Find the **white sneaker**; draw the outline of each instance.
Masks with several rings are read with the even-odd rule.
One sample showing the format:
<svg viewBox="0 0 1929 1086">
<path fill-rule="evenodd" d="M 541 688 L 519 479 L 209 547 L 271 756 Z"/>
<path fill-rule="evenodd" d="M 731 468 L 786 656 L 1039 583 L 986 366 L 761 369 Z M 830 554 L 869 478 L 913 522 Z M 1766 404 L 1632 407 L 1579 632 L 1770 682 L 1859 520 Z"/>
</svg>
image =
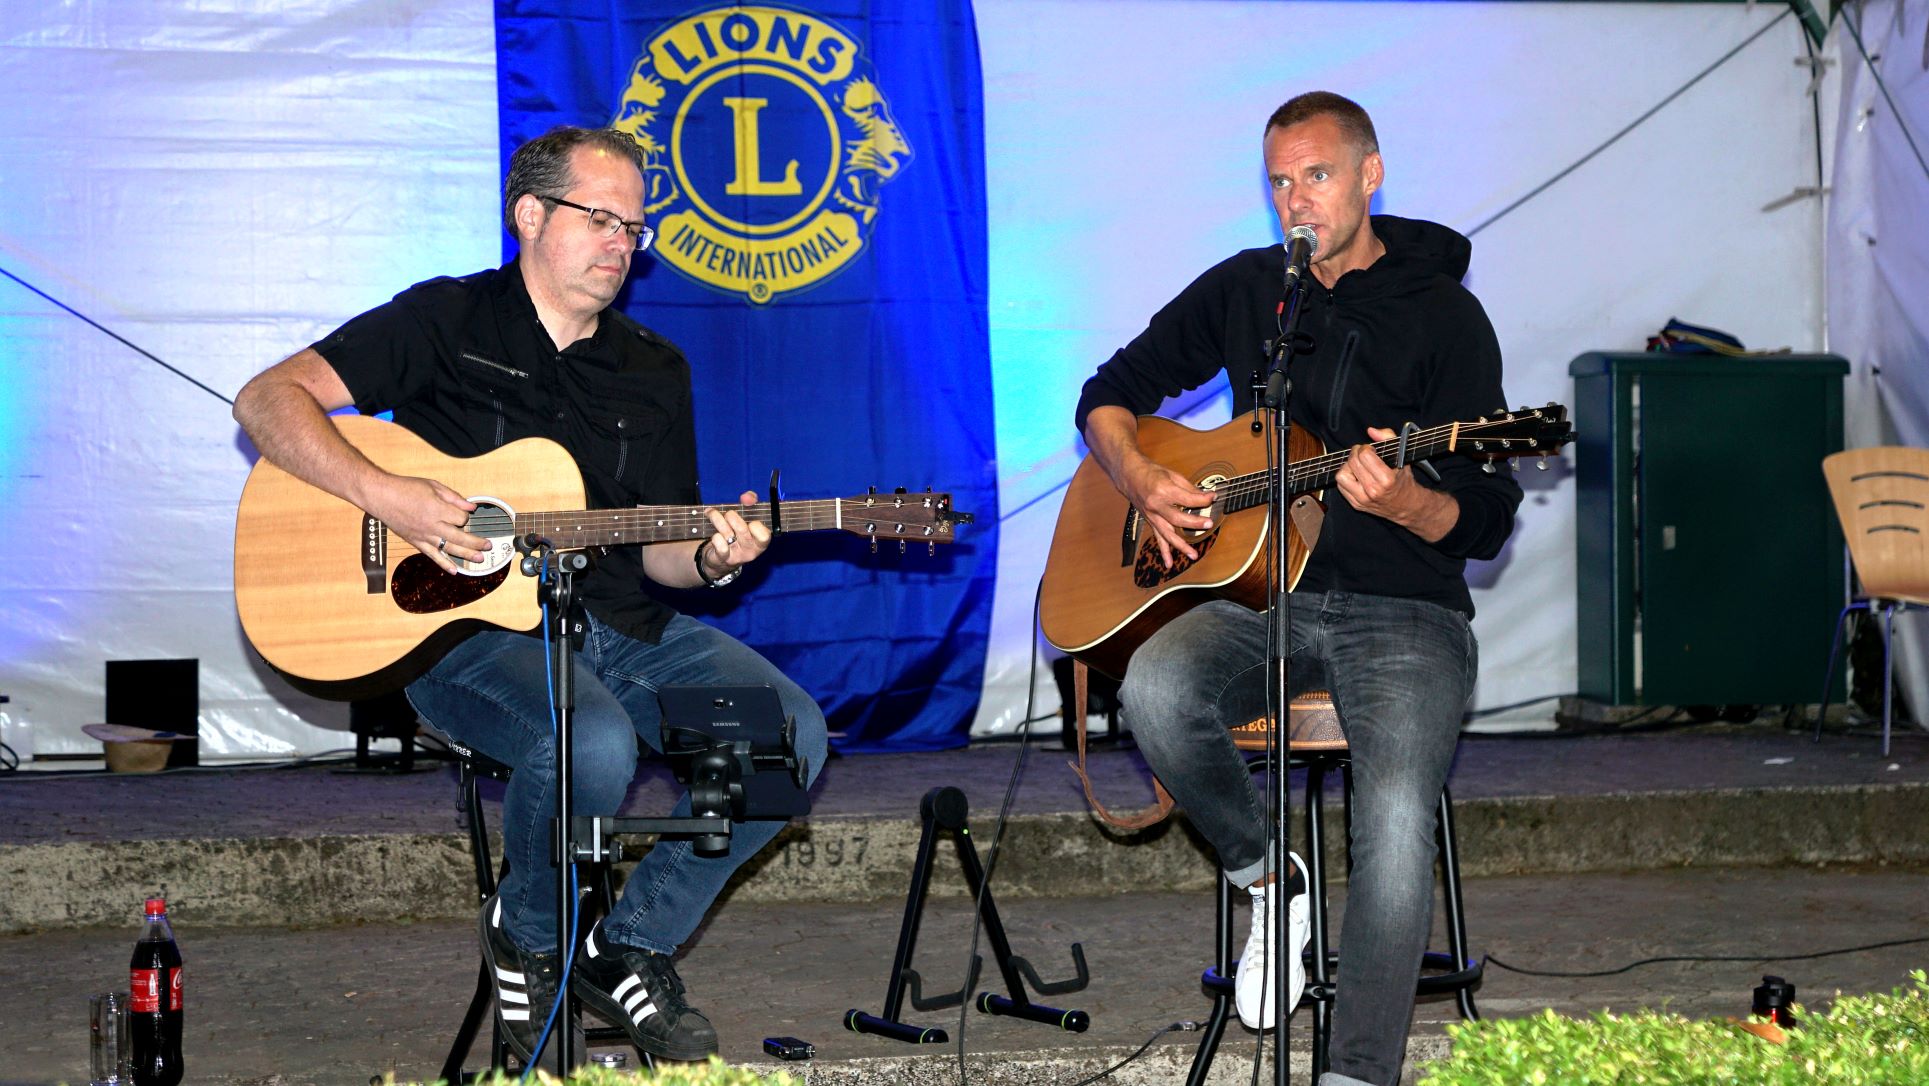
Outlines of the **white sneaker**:
<svg viewBox="0 0 1929 1086">
<path fill-rule="evenodd" d="M 1250 932 L 1234 974 L 1236 1010 L 1243 1024 L 1255 1030 L 1270 1029 L 1277 1020 L 1273 991 L 1274 975 L 1269 954 L 1268 915 L 1281 891 L 1279 882 L 1249 888 L 1253 903 Z M 1288 996 L 1295 1009 L 1304 987 L 1304 967 L 1302 953 L 1309 936 L 1305 890 L 1306 880 L 1304 864 L 1296 854 L 1289 854 L 1301 891 L 1291 895 L 1287 904 L 1287 932 L 1289 953 Z"/>
</svg>

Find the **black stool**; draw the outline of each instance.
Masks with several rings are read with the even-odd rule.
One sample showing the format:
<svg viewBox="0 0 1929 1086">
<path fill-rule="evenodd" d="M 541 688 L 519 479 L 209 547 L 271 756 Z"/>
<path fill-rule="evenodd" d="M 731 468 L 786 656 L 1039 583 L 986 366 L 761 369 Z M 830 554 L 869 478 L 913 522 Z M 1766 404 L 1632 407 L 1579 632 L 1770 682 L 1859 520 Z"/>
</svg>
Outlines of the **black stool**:
<svg viewBox="0 0 1929 1086">
<path fill-rule="evenodd" d="M 1303 999 L 1312 1001 L 1313 1024 L 1312 1073 L 1315 1082 L 1327 1069 L 1338 952 L 1329 946 L 1324 841 L 1323 793 L 1326 775 L 1336 768 L 1341 774 L 1346 827 L 1350 830 L 1352 784 L 1349 748 L 1328 693 L 1320 690 L 1295 697 L 1289 711 L 1287 766 L 1306 769 L 1305 818 L 1309 943 L 1306 953 L 1307 979 Z M 1444 787 L 1439 801 L 1436 833 L 1448 930 L 1448 952 L 1425 951 L 1416 996 L 1453 992 L 1463 1020 L 1479 1019 L 1472 993 L 1482 981 L 1485 965 L 1468 957 L 1462 896 L 1450 795 Z M 1223 877 L 1217 879 L 1215 949 L 1215 964 L 1202 973 L 1202 986 L 1213 995 L 1213 1004 L 1186 1086 L 1203 1085 L 1234 1003 L 1232 887 Z M 1240 750 L 1265 752 L 1267 723 L 1262 719 L 1230 730 Z M 1259 757 L 1249 763 L 1254 772 L 1268 767 L 1268 757 Z"/>
<path fill-rule="evenodd" d="M 484 779 L 506 782 L 512 769 L 466 745 L 436 733 L 447 746 L 457 766 L 459 777 L 458 809 L 467 827 L 478 897 L 477 908 L 492 895 L 509 866 L 505 858 L 499 870 L 493 860 L 482 809 L 479 784 Z M 485 1016 L 491 1023 L 490 1069 L 505 1069 L 513 1053 L 489 1007 L 494 999 L 494 985 L 486 960 L 480 958 L 476 988 L 439 1075 L 450 1085 L 472 1081 L 477 1075 L 461 1068 Z M 601 898 L 583 909 L 583 922 L 592 922 L 615 900 L 612 872 L 608 864 L 597 864 L 597 886 Z M 583 1034 L 589 1043 L 629 1042 L 626 1032 L 618 1027 L 587 1028 Z M 559 1024 L 572 1029 L 582 1015 L 577 998 L 569 995 Z M 641 1068 L 654 1068 L 650 1055 L 636 1049 Z"/>
</svg>

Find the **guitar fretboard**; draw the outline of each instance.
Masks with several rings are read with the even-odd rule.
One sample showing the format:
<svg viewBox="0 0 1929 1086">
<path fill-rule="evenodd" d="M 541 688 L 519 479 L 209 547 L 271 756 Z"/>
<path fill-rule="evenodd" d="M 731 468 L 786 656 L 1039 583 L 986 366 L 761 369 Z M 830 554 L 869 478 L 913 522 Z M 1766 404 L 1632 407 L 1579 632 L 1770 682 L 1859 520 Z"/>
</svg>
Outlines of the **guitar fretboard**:
<svg viewBox="0 0 1929 1086">
<path fill-rule="evenodd" d="M 750 505 L 704 506 L 650 506 L 634 508 L 537 512 L 512 516 L 502 509 L 485 505 L 473 511 L 465 527 L 471 534 L 492 538 L 535 536 L 562 550 L 630 544 L 647 544 L 708 537 L 716 531 L 706 512 L 712 508 L 733 510 L 749 522 L 773 524 L 769 502 Z M 968 523 L 971 517 L 951 511 L 948 496 L 925 493 L 890 493 L 851 498 L 811 499 L 780 502 L 776 528 L 783 533 L 841 529 L 862 535 L 894 539 L 951 541 L 956 523 Z M 391 544 L 407 545 L 390 531 Z"/>
<path fill-rule="evenodd" d="M 1291 463 L 1287 468 L 1287 489 L 1292 496 L 1333 486 L 1336 473 L 1350 459 L 1351 449 L 1321 454 Z M 1226 480 L 1213 493 L 1222 500 L 1225 513 L 1235 512 L 1265 504 L 1270 484 L 1270 472 L 1260 471 Z M 1454 450 L 1457 429 L 1464 432 L 1478 427 L 1451 423 L 1412 433 L 1406 442 L 1406 461 L 1410 463 L 1435 457 Z M 1397 438 L 1375 443 L 1371 447 L 1390 465 L 1399 454 L 1401 442 Z"/>
<path fill-rule="evenodd" d="M 534 534 L 561 549 L 630 544 L 644 544 L 709 537 L 716 530 L 706 511 L 711 508 L 735 510 L 746 522 L 772 523 L 768 502 L 747 506 L 662 506 L 616 509 L 529 513 L 515 516 L 511 533 L 518 537 Z M 784 531 L 811 531 L 843 527 L 841 499 L 824 499 L 781 502 L 780 528 Z M 501 534 L 471 526 L 475 534 Z"/>
</svg>

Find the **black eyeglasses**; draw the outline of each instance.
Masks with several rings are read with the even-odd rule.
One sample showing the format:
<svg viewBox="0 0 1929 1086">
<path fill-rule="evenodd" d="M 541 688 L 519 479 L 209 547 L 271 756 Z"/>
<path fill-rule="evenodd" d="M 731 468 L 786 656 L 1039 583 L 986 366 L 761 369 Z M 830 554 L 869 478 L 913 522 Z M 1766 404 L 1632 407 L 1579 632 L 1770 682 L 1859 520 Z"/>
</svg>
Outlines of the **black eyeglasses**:
<svg viewBox="0 0 1929 1086">
<path fill-rule="evenodd" d="M 575 209 L 586 213 L 590 230 L 599 237 L 611 238 L 620 230 L 626 230 L 634 242 L 636 251 L 647 251 L 655 236 L 655 229 L 639 221 L 627 221 L 609 211 L 579 204 L 554 196 L 540 196 L 543 200 Z"/>
</svg>

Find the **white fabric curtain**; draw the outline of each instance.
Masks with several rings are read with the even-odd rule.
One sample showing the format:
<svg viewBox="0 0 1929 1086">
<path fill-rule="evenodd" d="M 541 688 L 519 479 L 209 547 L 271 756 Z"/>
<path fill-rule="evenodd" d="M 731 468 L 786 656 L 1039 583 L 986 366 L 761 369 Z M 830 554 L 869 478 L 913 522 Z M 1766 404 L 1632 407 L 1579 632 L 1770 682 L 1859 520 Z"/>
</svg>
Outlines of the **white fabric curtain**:
<svg viewBox="0 0 1929 1086">
<path fill-rule="evenodd" d="M 405 5 L 327 0 L 282 5 L 248 0 L 27 3 L 0 4 L 0 264 L 230 398 L 250 376 L 415 280 L 492 265 L 499 259 L 493 15 L 489 0 L 413 0 Z M 253 454 L 221 401 L 8 280 L 0 278 L 0 501 L 5 507 L 10 559 L 0 566 L 0 688 L 13 721 L 30 723 L 37 753 L 99 753 L 81 725 L 102 719 L 105 659 L 199 658 L 202 756 L 212 758 L 313 753 L 346 745 L 346 707 L 299 696 L 252 657 L 234 616 L 231 573 L 234 506 Z"/>
<path fill-rule="evenodd" d="M 1762 4 L 1183 2 L 1179 0 L 976 0 L 985 69 L 991 251 L 991 323 L 1000 464 L 1004 523 L 992 647 L 977 734 L 1013 732 L 1026 706 L 1032 601 L 1064 484 L 1083 453 L 1070 424 L 1081 381 L 1191 279 L 1230 252 L 1279 240 L 1263 186 L 1259 147 L 1264 119 L 1288 96 L 1317 87 L 1353 96 L 1374 116 L 1389 178 L 1374 210 L 1437 221 L 1467 232 L 1570 166 L 1771 22 L 1772 28 L 1625 137 L 1474 237 L 1470 284 L 1492 318 L 1505 356 L 1507 393 L 1515 405 L 1571 401 L 1567 362 L 1588 349 L 1635 350 L 1671 316 L 1732 331 L 1752 347 L 1822 348 L 1821 203 L 1812 197 L 1764 209 L 1816 180 L 1816 135 L 1801 27 L 1785 6 Z M 1483 663 L 1476 706 L 1495 707 L 1576 689 L 1575 532 L 1572 474 L 1526 470 L 1516 533 L 1499 559 L 1470 567 Z M 1186 421 L 1199 428 L 1226 420 L 1226 400 L 1209 397 Z M 1549 725 L 1552 701 L 1488 723 Z M 1059 698 L 1041 669 L 1035 703 L 1049 713 Z"/>
<path fill-rule="evenodd" d="M 1276 240 L 1259 171 L 1259 125 L 1281 99 L 1316 86 L 1352 94 L 1375 114 L 1390 171 L 1379 209 L 1471 229 L 1559 172 L 1785 10 L 1766 4 L 1207 2 L 1176 0 L 976 0 L 986 84 L 994 372 L 1005 533 L 980 734 L 1012 731 L 1026 707 L 1032 597 L 1064 483 L 1081 455 L 1069 422 L 1080 381 L 1196 273 L 1233 250 Z M 251 374 L 412 281 L 498 260 L 494 27 L 490 0 L 49 2 L 0 5 L 0 244 L 3 265 L 230 397 Z M 251 456 L 221 401 L 0 278 L 0 492 L 13 559 L 0 568 L 0 687 L 44 754 L 99 750 L 79 729 L 100 716 L 105 659 L 200 658 L 204 755 L 308 754 L 345 743 L 343 707 L 301 698 L 255 663 L 233 618 L 230 583 L 232 509 Z M 1761 209 L 1814 180 L 1815 136 L 1797 22 L 1788 17 L 1635 131 L 1478 235 L 1470 283 L 1495 319 L 1515 403 L 1569 399 L 1566 362 L 1584 349 L 1635 348 L 1670 315 L 1734 330 L 1752 346 L 1822 348 L 1822 214 L 1816 199 Z M 1841 124 L 1830 222 L 1830 345 L 1858 362 L 1851 433 L 1926 440 L 1923 315 L 1904 302 L 1926 296 L 1922 179 L 1852 53 L 1837 55 L 1843 117 L 1872 104 L 1868 125 Z M 1482 707 L 1574 689 L 1573 498 L 1567 473 L 1528 471 L 1519 531 L 1502 558 L 1472 571 L 1483 651 Z M 1924 133 L 1923 0 L 1871 0 L 1863 24 L 1891 86 Z M 1203 427 L 1225 418 L 1225 398 L 1208 395 L 1187 421 Z M 1849 229 L 1865 226 L 1881 240 L 1850 257 Z M 1038 704 L 1049 712 L 1057 696 L 1041 675 Z"/>
<path fill-rule="evenodd" d="M 1929 154 L 1929 0 L 1866 0 L 1839 11 L 1828 38 L 1835 101 L 1826 248 L 1829 348 L 1852 361 L 1846 401 L 1848 447 L 1887 445 L 1929 447 L 1929 171 L 1922 163 Z M 1897 618 L 1895 648 L 1898 677 L 1919 724 L 1929 715 L 1929 614 L 1918 611 Z M 1850 25 L 1857 28 L 1874 68 L 1858 49 Z"/>
</svg>

